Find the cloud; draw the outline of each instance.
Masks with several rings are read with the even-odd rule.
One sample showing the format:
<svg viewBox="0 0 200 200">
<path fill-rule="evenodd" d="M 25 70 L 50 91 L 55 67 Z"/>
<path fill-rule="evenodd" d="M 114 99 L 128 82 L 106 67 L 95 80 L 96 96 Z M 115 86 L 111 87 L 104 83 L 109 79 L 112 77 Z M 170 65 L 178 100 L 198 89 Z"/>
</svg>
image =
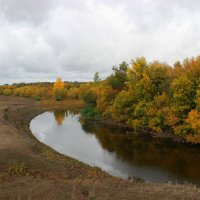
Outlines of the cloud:
<svg viewBox="0 0 200 200">
<path fill-rule="evenodd" d="M 43 22 L 48 15 L 49 12 L 52 7 L 53 9 L 54 2 L 56 1 L 50 0 L 41 0 L 43 1 L 35 0 L 1 0 L 0 3 L 0 12 L 5 18 L 11 22 L 16 23 L 20 23 L 27 22 L 32 24 L 39 24 Z"/>
<path fill-rule="evenodd" d="M 197 0 L 186 1 L 188 0 L 167 1 L 161 0 L 126 0 L 122 1 L 116 0 L 61 0 L 57 1 L 51 0 L 0 0 L 0 83 L 27 81 L 39 81 L 54 80 L 56 76 L 60 76 L 67 80 L 92 80 L 94 72 L 99 71 L 102 78 L 105 78 L 111 71 L 112 66 L 120 64 L 124 60 L 129 62 L 136 57 L 141 56 L 145 56 L 149 61 L 158 60 L 172 64 L 177 60 L 181 60 L 187 57 L 196 56 L 200 51 L 200 40 L 199 36 L 200 28 L 200 15 L 199 11 L 200 7 L 200 2 Z"/>
</svg>

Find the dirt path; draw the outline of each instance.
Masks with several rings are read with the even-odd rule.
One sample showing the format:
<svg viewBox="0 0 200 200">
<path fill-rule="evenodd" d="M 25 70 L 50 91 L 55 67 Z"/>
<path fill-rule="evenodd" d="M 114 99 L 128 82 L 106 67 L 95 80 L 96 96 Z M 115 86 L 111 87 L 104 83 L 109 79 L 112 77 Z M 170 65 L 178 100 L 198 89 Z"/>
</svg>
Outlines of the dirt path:
<svg viewBox="0 0 200 200">
<path fill-rule="evenodd" d="M 200 199 L 200 190 L 192 186 L 185 186 L 165 184 L 150 184 L 138 182 L 130 182 L 117 178 L 111 176 L 103 172 L 96 168 L 92 168 L 80 162 L 66 156 L 60 154 L 36 140 L 29 130 L 29 122 L 33 117 L 49 108 L 62 107 L 77 108 L 81 106 L 81 103 L 77 101 L 69 101 L 54 103 L 51 101 L 45 101 L 41 105 L 33 100 L 14 97 L 6 97 L 0 96 L 0 199 L 88 199 L 163 199 L 192 199 Z"/>
</svg>

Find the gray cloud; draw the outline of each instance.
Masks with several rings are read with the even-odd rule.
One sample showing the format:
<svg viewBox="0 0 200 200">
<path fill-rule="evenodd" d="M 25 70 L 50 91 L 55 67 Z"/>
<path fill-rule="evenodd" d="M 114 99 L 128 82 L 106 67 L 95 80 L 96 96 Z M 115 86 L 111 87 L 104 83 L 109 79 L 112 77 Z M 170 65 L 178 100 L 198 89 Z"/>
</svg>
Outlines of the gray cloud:
<svg viewBox="0 0 200 200">
<path fill-rule="evenodd" d="M 43 22 L 48 15 L 49 12 L 52 7 L 53 9 L 53 6 L 55 1 L 51 0 L 41 0 L 43 1 L 37 0 L 0 0 L 0 9 L 1 15 L 11 22 L 16 23 L 20 23 L 27 22 L 33 24 L 39 24 Z"/>
<path fill-rule="evenodd" d="M 200 4 L 199 0 L 167 0 L 143 0 L 139 1 L 133 0 L 125 0 L 121 1 L 117 0 L 61 0 L 57 1 L 51 0 L 0 0 L 0 83 L 19 81 L 39 81 L 54 80 L 57 76 L 61 76 L 66 80 L 88 80 L 92 79 L 94 73 L 98 70 L 103 78 L 110 73 L 113 65 L 117 65 L 124 60 L 129 62 L 136 57 L 141 56 L 145 56 L 149 61 L 158 60 L 172 64 L 177 60 L 181 60 L 187 57 L 196 56 L 200 51 L 200 40 L 199 36 L 200 28 L 199 14 Z"/>
</svg>

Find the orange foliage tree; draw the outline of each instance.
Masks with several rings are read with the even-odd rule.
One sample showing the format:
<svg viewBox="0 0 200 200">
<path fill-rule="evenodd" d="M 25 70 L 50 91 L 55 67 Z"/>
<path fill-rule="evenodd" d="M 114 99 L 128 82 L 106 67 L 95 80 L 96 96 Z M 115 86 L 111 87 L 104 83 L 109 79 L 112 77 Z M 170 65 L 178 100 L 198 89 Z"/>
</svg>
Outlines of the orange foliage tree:
<svg viewBox="0 0 200 200">
<path fill-rule="evenodd" d="M 54 84 L 53 89 L 53 94 L 55 99 L 58 100 L 63 100 L 66 95 L 66 92 L 67 88 L 66 90 L 65 85 L 64 83 L 60 77 L 59 76 Z"/>
</svg>

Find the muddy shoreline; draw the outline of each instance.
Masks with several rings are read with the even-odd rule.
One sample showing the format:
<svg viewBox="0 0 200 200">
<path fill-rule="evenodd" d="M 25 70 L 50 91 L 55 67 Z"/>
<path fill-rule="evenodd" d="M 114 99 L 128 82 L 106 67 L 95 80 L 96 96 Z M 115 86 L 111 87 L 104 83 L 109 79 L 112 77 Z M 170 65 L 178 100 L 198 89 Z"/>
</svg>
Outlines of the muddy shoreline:
<svg viewBox="0 0 200 200">
<path fill-rule="evenodd" d="M 51 109 L 62 108 L 80 108 L 84 105 L 81 102 L 68 100 L 63 102 L 55 102 L 51 100 L 47 100 L 39 103 L 32 100 L 16 97 L 4 97 L 0 96 L 0 187 L 0 199 L 134 199 L 162 199 L 200 199 L 200 189 L 190 185 L 181 185 L 159 184 L 143 183 L 133 180 L 127 181 L 119 178 L 113 177 L 100 170 L 100 169 L 91 167 L 72 158 L 60 154 L 51 148 L 41 143 L 34 137 L 29 128 L 30 121 L 36 116 L 41 113 Z"/>
</svg>

